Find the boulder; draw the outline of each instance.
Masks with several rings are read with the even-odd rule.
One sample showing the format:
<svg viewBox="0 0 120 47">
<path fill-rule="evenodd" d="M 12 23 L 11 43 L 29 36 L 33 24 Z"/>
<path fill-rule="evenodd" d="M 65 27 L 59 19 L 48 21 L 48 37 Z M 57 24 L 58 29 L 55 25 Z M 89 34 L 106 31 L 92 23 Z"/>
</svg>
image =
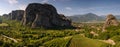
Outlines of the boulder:
<svg viewBox="0 0 120 47">
<path fill-rule="evenodd" d="M 106 28 L 110 26 L 118 26 L 119 24 L 119 23 L 116 18 L 116 17 L 111 14 L 109 14 L 108 16 L 107 14 L 106 20 L 103 27 L 103 31 L 105 31 Z"/>
<path fill-rule="evenodd" d="M 67 19 L 64 15 L 60 14 L 58 14 L 56 8 L 53 6 L 49 4 L 45 4 L 35 3 L 30 3 L 25 10 L 24 18 L 22 23 L 23 23 L 24 26 L 28 25 L 26 26 L 31 26 L 31 28 L 43 27 L 46 28 L 59 27 L 71 27 L 71 20 Z"/>
</svg>

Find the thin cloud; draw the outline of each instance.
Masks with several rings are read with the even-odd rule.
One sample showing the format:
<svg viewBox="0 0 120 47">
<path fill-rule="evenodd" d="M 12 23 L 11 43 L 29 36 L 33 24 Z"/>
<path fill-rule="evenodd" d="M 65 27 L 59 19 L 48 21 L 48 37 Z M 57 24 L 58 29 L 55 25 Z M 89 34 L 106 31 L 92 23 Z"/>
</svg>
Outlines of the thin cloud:
<svg viewBox="0 0 120 47">
<path fill-rule="evenodd" d="M 42 0 L 41 3 L 48 3 L 49 0 Z"/>
<path fill-rule="evenodd" d="M 14 4 L 18 3 L 18 0 L 6 0 L 9 2 L 7 3 Z"/>
<path fill-rule="evenodd" d="M 61 2 L 68 1 L 72 1 L 70 0 L 51 0 L 54 1 L 63 1 Z"/>
<path fill-rule="evenodd" d="M 24 10 L 26 9 L 27 5 L 21 5 L 20 4 L 19 9 Z"/>
<path fill-rule="evenodd" d="M 57 0 L 52 0 L 55 1 Z"/>
<path fill-rule="evenodd" d="M 71 7 L 67 7 L 64 9 L 68 10 L 72 10 L 72 8 Z"/>
</svg>

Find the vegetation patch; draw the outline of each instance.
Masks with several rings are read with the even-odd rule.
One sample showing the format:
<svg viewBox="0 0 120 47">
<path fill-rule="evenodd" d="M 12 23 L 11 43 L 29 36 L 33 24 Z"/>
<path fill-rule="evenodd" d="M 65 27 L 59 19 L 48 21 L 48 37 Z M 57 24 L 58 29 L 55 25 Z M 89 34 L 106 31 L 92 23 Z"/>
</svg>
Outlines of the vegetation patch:
<svg viewBox="0 0 120 47">
<path fill-rule="evenodd" d="M 94 39 L 92 39 L 80 36 L 81 35 L 75 35 L 75 37 L 74 35 L 72 39 L 71 39 L 69 47 L 106 47 L 110 45 L 108 44 L 107 44 L 98 40 Z"/>
<path fill-rule="evenodd" d="M 71 41 L 72 36 L 67 36 L 69 37 L 57 38 L 52 40 L 45 43 L 44 44 L 45 47 L 67 47 L 69 43 L 70 39 Z"/>
</svg>

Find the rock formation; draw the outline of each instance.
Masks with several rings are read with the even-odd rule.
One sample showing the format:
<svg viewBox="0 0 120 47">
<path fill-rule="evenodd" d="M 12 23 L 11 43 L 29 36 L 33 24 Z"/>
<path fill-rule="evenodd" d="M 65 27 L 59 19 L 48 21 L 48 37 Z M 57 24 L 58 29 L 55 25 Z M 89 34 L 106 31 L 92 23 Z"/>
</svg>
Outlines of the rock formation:
<svg viewBox="0 0 120 47">
<path fill-rule="evenodd" d="M 24 10 L 17 10 L 13 11 L 10 13 L 9 14 L 12 20 L 16 20 L 21 21 L 23 17 L 24 14 Z"/>
<path fill-rule="evenodd" d="M 0 16 L 0 23 L 1 25 L 3 21 L 2 20 L 2 16 Z"/>
<path fill-rule="evenodd" d="M 103 27 L 103 30 L 104 32 L 106 28 L 112 25 L 113 26 L 118 26 L 119 24 L 119 23 L 116 18 L 116 17 L 111 14 L 110 13 L 107 17 Z"/>
<path fill-rule="evenodd" d="M 10 15 L 6 14 L 1 15 L 5 18 L 9 18 L 9 16 Z"/>
<path fill-rule="evenodd" d="M 59 14 L 58 15 L 56 8 L 53 6 L 49 4 L 44 4 L 36 3 L 32 3 L 28 5 L 25 11 L 23 22 L 23 25 L 27 25 L 32 27 L 30 28 L 43 27 L 47 28 L 56 27 L 71 27 L 71 21 L 64 16 L 65 15 Z"/>
</svg>

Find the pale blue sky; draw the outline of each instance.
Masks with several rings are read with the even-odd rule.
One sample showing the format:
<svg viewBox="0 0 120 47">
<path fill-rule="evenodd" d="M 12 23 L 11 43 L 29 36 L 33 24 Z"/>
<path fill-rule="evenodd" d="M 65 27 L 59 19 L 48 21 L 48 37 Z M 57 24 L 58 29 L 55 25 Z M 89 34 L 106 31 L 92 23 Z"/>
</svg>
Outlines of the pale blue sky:
<svg viewBox="0 0 120 47">
<path fill-rule="evenodd" d="M 106 15 L 111 13 L 115 15 L 120 15 L 120 0 L 0 0 L 0 15 L 2 15 L 2 14 L 11 12 L 13 10 L 21 9 L 25 9 L 26 6 L 30 3 L 47 3 L 51 4 L 55 6 L 59 13 L 65 14 L 67 16 L 81 14 L 90 13 L 94 13 L 98 15 Z"/>
</svg>

